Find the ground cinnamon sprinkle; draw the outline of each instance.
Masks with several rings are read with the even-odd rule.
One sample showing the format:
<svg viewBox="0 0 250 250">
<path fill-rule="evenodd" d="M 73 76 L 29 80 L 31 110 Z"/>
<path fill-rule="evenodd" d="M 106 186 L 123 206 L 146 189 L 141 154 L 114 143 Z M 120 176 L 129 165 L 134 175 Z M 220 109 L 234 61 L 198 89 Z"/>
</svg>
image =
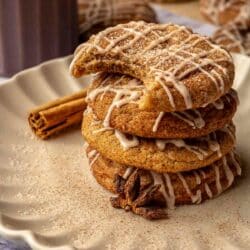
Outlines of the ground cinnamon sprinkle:
<svg viewBox="0 0 250 250">
<path fill-rule="evenodd" d="M 96 184 L 90 172 L 83 150 L 83 143 L 78 131 L 66 135 L 62 138 L 56 138 L 52 141 L 40 142 L 32 133 L 27 126 L 24 130 L 19 130 L 17 134 L 21 144 L 10 144 L 0 145 L 1 152 L 6 152 L 3 156 L 8 158 L 8 165 L 1 167 L 1 174 L 0 178 L 1 188 L 10 186 L 9 193 L 1 192 L 0 196 L 2 201 L 10 201 L 6 212 L 18 219 L 22 219 L 22 222 L 5 220 L 12 227 L 28 228 L 43 235 L 60 235 L 58 242 L 63 243 L 69 243 L 79 248 L 102 247 L 109 249 L 131 249 L 131 246 L 147 249 L 156 249 L 165 245 L 172 248 L 180 246 L 191 250 L 196 245 L 210 247 L 222 247 L 224 243 L 223 238 L 228 237 L 236 238 L 241 242 L 249 236 L 248 232 L 242 232 L 242 226 L 247 226 L 247 222 L 236 216 L 239 212 L 239 208 L 232 197 L 240 194 L 239 188 L 205 204 L 206 206 L 181 207 L 173 212 L 169 211 L 170 220 L 154 222 L 149 222 L 132 214 L 126 214 L 122 211 L 114 211 L 108 202 L 110 195 Z M 220 232 L 222 223 L 231 224 L 232 230 Z M 232 223 L 233 218 L 237 218 L 237 223 Z M 183 235 L 180 236 L 180 229 Z"/>
</svg>

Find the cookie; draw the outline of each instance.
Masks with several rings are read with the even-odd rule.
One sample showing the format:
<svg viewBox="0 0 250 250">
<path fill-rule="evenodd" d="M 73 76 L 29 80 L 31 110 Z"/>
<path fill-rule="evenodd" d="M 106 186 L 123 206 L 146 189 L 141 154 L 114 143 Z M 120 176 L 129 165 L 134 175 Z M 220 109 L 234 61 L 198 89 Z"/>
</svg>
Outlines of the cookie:
<svg viewBox="0 0 250 250">
<path fill-rule="evenodd" d="M 180 112 L 173 112 L 169 113 L 141 110 L 138 105 L 141 97 L 146 91 L 145 87 L 139 80 L 125 75 L 100 73 L 92 83 L 89 88 L 87 100 L 89 105 L 98 119 L 102 121 L 105 127 L 111 127 L 119 130 L 122 132 L 142 137 L 155 138 L 189 138 L 203 136 L 223 127 L 231 121 L 237 107 L 237 93 L 232 89 L 224 96 L 215 102 L 204 107 L 194 110 L 188 110 Z"/>
<path fill-rule="evenodd" d="M 93 172 L 93 174 L 99 184 L 103 186 L 110 191 L 114 193 L 116 193 L 116 189 L 114 181 L 116 175 L 123 176 L 124 176 L 127 171 L 128 167 L 125 165 L 120 164 L 114 161 L 108 159 L 100 155 L 100 153 L 94 149 L 89 146 L 88 146 L 86 150 L 86 154 L 88 159 L 89 159 L 89 164 Z M 146 171 L 142 171 L 141 178 L 141 182 L 144 187 L 151 185 L 153 180 L 148 173 L 150 172 L 145 170 Z"/>
<path fill-rule="evenodd" d="M 109 0 L 78 0 L 78 11 L 80 31 L 83 40 L 100 31 L 110 26 L 114 26 L 121 23 L 125 23 L 131 21 L 137 21 L 142 20 L 146 22 L 157 22 L 156 15 L 154 11 L 146 1 L 142 0 L 115 0 L 117 1 Z"/>
<path fill-rule="evenodd" d="M 232 151 L 225 156 L 211 165 L 210 165 L 198 170 L 193 170 L 185 172 L 171 173 L 164 173 L 160 174 L 153 171 L 143 170 L 140 172 L 141 184 L 142 189 L 149 187 L 150 185 L 161 184 L 161 189 L 160 189 L 164 196 L 167 204 L 169 208 L 174 208 L 175 205 L 186 204 L 198 204 L 205 200 L 213 198 L 219 195 L 233 184 L 235 177 L 241 175 L 241 168 L 237 154 Z M 120 164 L 119 164 L 104 157 L 99 153 L 97 158 L 94 157 L 96 150 L 88 146 L 86 153 L 89 160 L 93 175 L 99 184 L 108 190 L 114 193 L 117 193 L 116 181 L 116 177 L 119 176 L 126 180 L 133 172 L 137 168 Z"/>
<path fill-rule="evenodd" d="M 222 129 L 213 132 L 207 136 L 190 139 L 148 139 L 124 134 L 118 130 L 103 127 L 101 121 L 96 118 L 89 107 L 84 114 L 82 129 L 82 133 L 86 141 L 94 148 L 107 158 L 122 164 L 131 165 L 139 168 L 148 169 L 160 172 L 177 172 L 200 168 L 212 163 L 231 151 L 235 143 L 235 129 L 232 124 L 228 125 Z"/>
<path fill-rule="evenodd" d="M 250 1 L 248 0 L 200 0 L 200 8 L 201 12 L 206 19 L 212 23 L 218 25 L 225 25 L 231 23 L 237 23 L 246 22 L 250 27 Z"/>
<path fill-rule="evenodd" d="M 140 108 L 167 112 L 198 108 L 206 104 L 213 102 L 229 91 L 232 85 L 234 77 L 234 64 L 231 56 L 227 51 L 211 42 L 208 38 L 195 34 L 189 29 L 185 27 L 172 24 L 149 24 L 142 21 L 123 24 L 107 29 L 91 37 L 89 41 L 81 45 L 76 49 L 74 58 L 70 67 L 71 74 L 76 77 L 91 73 L 100 72 L 109 72 L 126 74 L 140 79 L 144 84 L 148 90 L 140 101 Z"/>
<path fill-rule="evenodd" d="M 250 25 L 249 27 L 243 26 L 238 26 L 233 24 L 231 25 L 224 26 L 216 30 L 212 37 L 213 41 L 219 45 L 225 47 L 228 51 L 232 52 L 239 53 L 250 56 Z"/>
</svg>

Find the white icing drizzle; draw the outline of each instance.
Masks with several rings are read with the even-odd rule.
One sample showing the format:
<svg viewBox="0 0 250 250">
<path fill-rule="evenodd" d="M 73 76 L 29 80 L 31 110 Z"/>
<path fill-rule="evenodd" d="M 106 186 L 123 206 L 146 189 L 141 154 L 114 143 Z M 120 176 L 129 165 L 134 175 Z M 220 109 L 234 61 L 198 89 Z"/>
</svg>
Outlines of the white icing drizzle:
<svg viewBox="0 0 250 250">
<path fill-rule="evenodd" d="M 100 125 L 102 123 L 98 120 L 94 120 L 96 119 L 94 118 L 91 123 L 91 127 L 92 126 Z M 97 133 L 97 131 L 93 131 L 93 133 Z M 102 130 L 101 128 L 100 130 Z M 98 132 L 100 132 L 99 130 Z M 105 130 L 106 130 L 106 129 L 105 128 Z"/>
<path fill-rule="evenodd" d="M 168 208 L 173 209 L 174 209 L 175 205 L 175 196 L 172 184 L 169 176 L 167 175 L 169 174 L 159 174 L 152 171 L 151 170 L 151 174 L 153 178 L 155 186 L 156 185 L 161 185 L 160 190 L 162 193 L 164 197 L 167 204 Z M 167 184 L 167 187 L 163 180 L 164 176 Z M 169 195 L 167 192 L 168 189 Z"/>
<path fill-rule="evenodd" d="M 187 112 L 186 111 L 184 112 L 172 112 L 171 115 L 172 115 L 187 123 L 189 125 L 194 129 L 195 129 L 195 125 L 194 121 L 193 121 L 190 119 L 192 118 L 187 116 Z"/>
<path fill-rule="evenodd" d="M 177 147 L 180 148 L 184 148 L 189 151 L 195 154 L 199 160 L 204 160 L 204 159 L 208 154 L 207 150 L 201 148 L 201 147 L 193 145 L 188 145 L 186 141 L 183 139 L 157 139 L 156 138 L 155 143 L 159 150 L 164 150 L 166 146 L 166 144 L 172 144 Z M 125 150 L 138 146 L 140 142 L 138 137 L 136 136 L 131 135 L 127 135 L 116 129 L 115 129 L 108 127 L 107 128 L 103 127 L 92 132 L 94 133 L 98 133 L 108 131 L 112 131 L 115 135 L 124 149 Z M 220 158 L 222 155 L 222 153 L 220 148 L 220 144 L 218 143 L 216 133 L 212 132 L 210 135 L 202 137 L 196 138 L 196 140 L 203 141 L 207 142 L 208 146 L 209 149 L 214 152 L 218 152 L 217 153 Z M 227 130 L 223 129 L 221 130 L 228 133 L 232 133 L 229 129 L 229 128 L 225 129 Z M 98 125 L 102 122 L 98 121 L 94 121 L 94 125 L 98 124 Z"/>
<path fill-rule="evenodd" d="M 92 158 L 93 157 L 97 154 L 97 151 L 96 150 L 92 150 L 88 153 L 88 157 Z"/>
<path fill-rule="evenodd" d="M 88 105 L 84 112 L 84 114 L 87 114 L 85 115 L 92 113 L 92 108 L 89 106 Z"/>
<path fill-rule="evenodd" d="M 198 171 L 194 171 L 194 173 L 197 185 L 200 185 L 201 183 L 201 179 L 198 173 L 196 172 Z"/>
<path fill-rule="evenodd" d="M 177 147 L 180 148 L 184 148 L 193 153 L 197 156 L 199 160 L 203 160 L 204 158 L 208 153 L 204 150 L 197 146 L 189 145 L 182 139 L 165 139 L 167 140 L 161 139 L 157 139 L 156 142 L 157 147 L 161 150 L 164 150 L 166 146 L 166 144 L 172 144 Z"/>
<path fill-rule="evenodd" d="M 231 186 L 234 180 L 234 176 L 229 166 L 228 165 L 226 157 L 222 157 L 223 164 L 223 168 L 225 172 L 226 177 L 228 181 L 228 185 L 227 187 Z"/>
<path fill-rule="evenodd" d="M 139 81 L 135 79 L 130 80 L 126 85 L 119 86 L 119 84 L 126 76 L 122 76 L 115 81 L 113 87 L 109 85 L 104 85 L 109 82 L 107 81 L 111 78 L 109 74 L 103 81 L 100 86 L 89 93 L 87 99 L 94 101 L 98 95 L 101 95 L 101 99 L 103 98 L 104 94 L 110 91 L 115 93 L 115 96 L 110 106 L 106 115 L 103 123 L 104 127 L 109 128 L 111 115 L 114 108 L 119 107 L 126 104 L 136 102 L 140 97 L 140 93 L 144 91 L 145 87 L 141 85 Z M 189 125 L 194 129 L 200 129 L 205 126 L 205 122 L 199 110 L 193 109 L 195 110 L 188 110 L 180 112 L 172 112 L 171 114 Z M 154 123 L 152 130 L 153 132 L 157 132 L 159 126 L 161 121 L 164 116 L 164 112 L 160 112 Z M 212 104 L 218 109 L 224 108 L 224 102 L 220 99 Z M 226 97 L 229 95 L 237 101 L 237 94 L 234 90 L 230 90 Z M 100 130 L 100 132 L 106 130 L 105 128 Z M 86 112 L 89 112 L 89 106 Z M 229 101 L 230 103 L 230 99 L 228 97 Z"/>
<path fill-rule="evenodd" d="M 216 181 L 217 195 L 221 194 L 222 190 L 222 188 L 220 180 L 220 173 L 219 168 L 218 166 L 214 164 L 214 169 L 215 173 Z"/>
<path fill-rule="evenodd" d="M 189 145 L 182 139 L 157 139 L 156 142 L 157 147 L 161 150 L 165 150 L 166 144 L 172 144 L 180 148 L 182 147 L 194 153 L 201 160 L 205 159 L 203 158 L 208 155 L 207 151 L 197 146 Z M 213 132 L 207 136 L 196 138 L 197 140 L 202 141 L 206 141 L 208 144 L 209 149 L 214 152 L 217 152 L 218 156 L 218 157 L 222 157 L 222 154 L 220 146 L 217 139 L 216 132 Z M 231 136 L 234 136 L 233 131 L 230 130 L 231 127 L 228 125 L 223 129 L 221 129 L 222 131 L 227 133 Z"/>
<path fill-rule="evenodd" d="M 84 144 L 83 148 L 84 146 L 84 150 L 86 150 L 87 149 L 89 145 L 87 141 L 85 141 Z"/>
<path fill-rule="evenodd" d="M 103 128 L 93 131 L 93 134 L 99 133 L 107 131 L 113 131 L 113 128 Z"/>
<path fill-rule="evenodd" d="M 99 158 L 100 154 L 99 152 L 95 150 L 91 150 L 88 154 L 88 158 L 91 159 L 89 158 L 94 158 L 90 160 L 90 165 L 89 163 L 90 167 L 95 163 L 98 158 Z"/>
<path fill-rule="evenodd" d="M 219 129 L 222 131 L 226 133 L 230 136 L 233 141 L 235 141 L 235 134 L 232 126 L 228 125 L 224 126 L 226 127 Z"/>
<path fill-rule="evenodd" d="M 242 172 L 241 166 L 240 165 L 236 159 L 235 158 L 235 152 L 231 151 L 230 154 L 231 159 L 236 169 L 237 175 L 239 175 L 240 176 Z"/>
<path fill-rule="evenodd" d="M 154 181 L 154 185 L 160 184 L 161 186 L 160 190 L 164 196 L 167 204 L 168 208 L 173 209 L 175 206 L 175 202 L 176 198 L 173 185 L 171 181 L 170 174 L 167 173 L 159 174 L 153 171 L 150 171 Z M 202 194 L 200 189 L 196 190 L 196 194 L 193 194 L 185 178 L 181 172 L 176 173 L 176 174 L 180 180 L 186 192 L 189 196 L 192 202 L 192 203 L 199 204 L 202 200 Z M 202 184 L 201 177 L 203 178 L 205 191 L 208 197 L 208 198 L 212 199 L 214 195 L 208 184 L 206 181 L 207 176 L 204 170 L 201 169 L 193 171 L 197 186 Z M 223 168 L 228 182 L 228 188 L 234 180 L 234 176 L 227 162 L 226 156 L 221 158 L 223 164 Z M 220 173 L 219 166 L 215 164 L 210 167 L 214 167 L 216 187 L 217 191 L 216 195 L 218 195 L 223 191 L 221 183 L 221 178 Z M 230 155 L 233 163 L 237 170 L 238 175 L 242 174 L 241 173 L 241 169 L 239 165 L 234 156 L 235 152 L 231 152 Z"/>
<path fill-rule="evenodd" d="M 232 62 L 232 58 L 226 51 L 208 40 L 206 42 L 211 49 L 206 50 L 202 50 L 198 53 L 193 53 L 188 51 L 201 41 L 205 41 L 203 37 L 196 34 L 192 34 L 186 27 L 174 25 L 176 29 L 163 36 L 159 34 L 159 30 L 166 30 L 169 26 L 169 24 L 147 24 L 143 22 L 130 22 L 129 24 L 116 26 L 105 30 L 96 35 L 92 41 L 84 45 L 84 48 L 80 48 L 76 54 L 71 66 L 71 71 L 75 62 L 86 50 L 88 51 L 95 49 L 101 54 L 102 54 L 112 51 L 112 52 L 122 54 L 124 58 L 129 58 L 133 65 L 133 60 L 137 61 L 139 56 L 145 58 L 142 66 L 150 65 L 149 72 L 162 87 L 165 91 L 168 97 L 168 99 L 173 109 L 176 107 L 171 88 L 175 88 L 183 98 L 185 104 L 187 109 L 191 109 L 193 105 L 192 98 L 189 89 L 183 81 L 184 77 L 198 70 L 199 71 L 207 76 L 215 85 L 218 91 L 223 93 L 224 89 L 224 78 L 228 78 L 228 73 L 226 69 L 218 63 L 227 60 Z M 128 53 L 125 53 L 125 50 L 130 49 L 137 42 L 141 39 L 148 41 L 151 34 L 155 36 L 154 40 L 149 43 L 142 53 L 133 55 L 129 57 Z M 181 32 L 185 33 L 189 36 L 180 44 L 176 45 L 172 45 L 167 48 L 156 49 L 162 44 Z M 227 57 L 214 60 L 206 58 L 213 52 L 219 52 Z M 168 69 L 164 68 L 165 62 L 172 58 L 179 61 L 172 68 Z M 114 37 L 110 38 L 110 34 L 119 30 L 123 31 L 119 37 Z M 104 48 L 100 46 L 100 41 L 105 38 L 108 45 Z M 209 65 L 213 66 L 214 70 L 208 71 L 204 68 Z M 151 62 L 157 58 L 159 59 L 157 64 Z M 121 43 L 131 37 L 131 39 L 125 43 Z"/>
<path fill-rule="evenodd" d="M 141 90 L 143 89 L 143 85 L 140 85 L 140 83 L 137 79 L 133 79 L 129 81 L 126 85 L 118 86 L 118 84 L 126 77 L 124 76 L 123 76 L 119 78 L 114 82 L 114 86 L 108 85 L 110 84 L 105 85 L 108 81 L 110 79 L 110 75 L 104 79 L 101 85 L 101 86 L 93 90 L 88 93 L 87 100 L 89 100 L 94 101 L 97 97 L 97 96 L 101 94 L 101 98 L 102 100 L 106 92 L 111 92 L 115 93 L 115 97 L 114 97 L 110 106 L 109 107 L 103 122 L 103 126 L 106 128 L 110 128 L 110 121 L 113 110 L 122 106 L 132 102 L 136 102 L 140 97 L 142 93 Z"/>
<path fill-rule="evenodd" d="M 196 109 L 193 110 L 193 111 L 197 116 L 197 118 L 193 120 L 196 127 L 199 129 L 203 128 L 205 126 L 205 122 L 201 115 L 201 113 Z"/>
<path fill-rule="evenodd" d="M 159 149 L 163 151 L 165 148 L 167 141 L 166 143 L 166 139 L 165 141 L 163 140 L 157 139 L 156 141 L 156 145 Z"/>
<path fill-rule="evenodd" d="M 218 100 L 212 103 L 216 109 L 220 110 L 224 109 L 224 102 L 220 99 L 218 99 Z"/>
<path fill-rule="evenodd" d="M 114 107 L 117 107 L 138 99 L 140 95 L 134 94 L 139 92 L 134 91 L 143 88 L 143 85 L 139 85 L 137 79 L 129 81 L 127 85 L 118 86 L 118 84 L 122 79 L 118 79 L 115 83 L 117 89 L 109 85 L 105 86 L 102 83 L 100 88 L 95 89 L 88 94 L 88 99 L 93 100 L 100 94 L 102 94 L 108 91 L 114 91 L 116 95 L 112 102 L 103 123 L 104 128 L 98 129 L 92 133 L 97 133 L 106 131 L 110 130 L 115 132 L 115 135 L 125 150 L 128 150 L 129 148 L 138 146 L 139 142 L 138 137 L 134 136 L 130 139 L 127 138 L 125 134 L 120 131 L 112 129 L 109 125 L 110 116 Z M 156 139 L 155 143 L 160 150 L 164 150 L 167 144 L 172 144 L 180 149 L 182 147 L 192 152 L 197 156 L 199 160 L 203 160 L 206 155 L 207 157 L 208 152 L 200 147 L 187 144 L 184 139 Z M 200 113 L 198 110 L 193 110 L 194 111 L 175 112 L 174 115 L 180 117 L 191 125 L 191 119 L 193 120 L 192 125 L 197 127 L 201 127 L 205 125 Z M 217 140 L 216 133 L 214 132 L 208 136 L 199 138 L 200 141 L 207 141 L 210 151 L 217 152 L 219 157 L 223 156 L 222 155 L 219 144 Z M 153 132 L 157 131 L 159 124 L 161 120 L 164 115 L 164 112 L 160 112 L 159 116 L 157 118 L 153 127 Z M 230 126 L 226 126 L 222 131 L 230 134 L 230 136 L 234 136 L 234 132 L 230 130 Z M 178 114 L 185 115 L 187 118 L 179 116 Z M 194 112 L 196 116 L 192 116 L 190 112 Z M 94 123 L 99 124 L 101 122 L 97 120 Z M 86 112 L 91 112 L 90 108 L 88 108 Z"/>
<path fill-rule="evenodd" d="M 129 176 L 133 173 L 134 169 L 133 167 L 128 167 L 122 177 L 123 177 L 123 179 L 127 180 Z"/>
<path fill-rule="evenodd" d="M 162 184 L 164 184 L 162 179 L 162 175 L 153 171 L 150 171 L 153 178 L 154 184 L 155 185 L 161 185 L 160 191 L 161 191 L 164 196 L 164 197 L 167 203 L 168 197 L 168 196 L 165 189 L 163 187 L 164 185 Z"/>
<path fill-rule="evenodd" d="M 159 125 L 165 113 L 164 112 L 160 112 L 156 120 L 155 121 L 152 131 L 155 132 L 157 132 Z"/>
<path fill-rule="evenodd" d="M 206 175 L 204 171 L 200 169 L 199 171 L 201 174 L 205 182 L 204 184 L 205 190 L 207 194 L 210 199 L 213 197 L 213 194 L 209 186 L 206 182 Z"/>
<path fill-rule="evenodd" d="M 135 147 L 139 145 L 139 141 L 138 137 L 134 136 L 133 135 L 131 139 L 126 137 L 128 136 L 127 135 L 118 130 L 109 127 L 105 128 L 105 127 L 93 131 L 93 134 L 95 134 L 103 132 L 110 131 L 114 132 L 114 133 L 120 144 L 124 149 L 125 150 L 129 150 L 127 149 Z M 101 122 L 97 123 L 100 124 L 100 123 Z M 94 123 L 93 125 L 95 125 Z"/>
<path fill-rule="evenodd" d="M 213 197 L 213 194 L 208 184 L 206 182 L 205 184 L 205 189 L 207 194 L 210 199 Z"/>
<path fill-rule="evenodd" d="M 136 136 L 132 136 L 132 139 L 128 139 L 125 134 L 118 130 L 115 130 L 115 135 L 116 137 L 119 141 L 122 146 L 123 146 L 124 150 L 128 150 L 130 148 L 135 147 L 139 145 L 139 141 L 137 137 Z"/>
<path fill-rule="evenodd" d="M 198 70 L 208 76 L 215 84 L 217 90 L 223 92 L 224 90 L 224 80 L 217 71 L 213 70 L 210 73 L 203 69 L 204 66 L 211 65 L 221 70 L 227 78 L 226 72 L 227 73 L 225 69 L 221 66 L 215 62 L 209 59 L 204 58 L 202 63 L 195 63 L 195 59 L 203 57 L 209 54 L 207 51 L 200 54 L 194 54 L 186 50 L 190 48 L 202 40 L 202 39 L 195 34 L 191 34 L 189 38 L 188 38 L 180 45 L 178 49 L 173 46 L 173 53 L 171 50 L 171 46 L 169 49 L 161 50 L 163 51 L 161 55 L 162 57 L 164 55 L 164 51 L 167 56 L 164 60 L 165 61 L 169 60 L 171 56 L 176 58 L 183 62 L 179 64 L 180 65 L 175 66 L 167 71 L 168 72 L 158 69 L 157 69 L 160 64 L 164 64 L 160 61 L 156 66 L 151 66 L 151 71 L 149 72 L 154 72 L 156 74 L 156 78 L 165 90 L 168 96 L 170 102 L 173 108 L 175 108 L 175 104 L 172 96 L 167 86 L 163 83 L 162 78 L 167 82 L 171 82 L 173 85 L 180 93 L 183 97 L 186 104 L 187 109 L 192 108 L 192 102 L 191 97 L 188 90 L 184 84 L 180 84 L 180 80 L 186 76 L 194 71 Z M 189 69 L 185 71 L 179 76 L 176 75 L 182 68 L 189 64 L 195 65 L 194 67 Z M 213 47 L 212 51 L 218 50 L 218 46 L 216 46 L 208 42 L 211 47 Z M 189 56 L 188 59 L 182 56 L 177 54 L 177 52 L 181 52 Z M 189 45 L 185 44 L 194 38 L 198 38 L 194 42 Z M 182 27 L 179 27 L 179 31 L 182 30 Z M 190 31 L 183 29 L 188 32 Z M 222 52 L 225 54 L 225 51 Z"/>
<path fill-rule="evenodd" d="M 198 171 L 200 172 L 203 179 L 206 179 L 206 175 L 204 171 L 201 169 Z"/>
<path fill-rule="evenodd" d="M 126 136 L 130 136 L 128 135 L 127 135 L 118 130 L 114 129 L 110 127 L 104 127 L 93 131 L 92 133 L 95 134 L 108 131 L 112 131 L 114 133 L 120 144 L 124 149 L 124 150 L 128 150 L 130 148 L 135 147 L 139 145 L 139 140 L 137 136 L 132 136 L 132 138 L 131 139 Z M 100 125 L 101 123 L 101 121 L 99 120 L 95 120 L 93 121 L 92 121 L 91 125 L 95 126 L 96 125 Z"/>
<path fill-rule="evenodd" d="M 175 198 L 174 189 L 169 174 L 165 173 L 164 172 L 163 176 L 165 179 L 166 184 L 164 185 L 165 189 L 167 188 L 169 194 L 167 204 L 168 202 L 168 206 L 170 209 L 174 209 L 175 207 Z"/>
<path fill-rule="evenodd" d="M 112 102 L 112 103 L 109 107 L 108 111 L 105 118 L 103 122 L 103 124 L 105 127 L 109 127 L 110 125 L 110 120 L 113 109 L 116 107 L 118 108 L 124 105 L 129 103 L 129 102 L 138 100 L 140 96 L 141 95 L 137 92 L 132 92 L 132 94 L 129 90 L 129 94 L 131 94 L 127 97 L 124 97 L 124 96 L 126 93 L 126 91 L 122 90 L 117 90 L 116 95 Z"/>
<path fill-rule="evenodd" d="M 218 156 L 218 157 L 222 157 L 222 153 L 221 150 L 220 145 L 217 140 L 217 137 L 215 132 L 213 132 L 207 137 L 210 137 L 211 135 L 212 139 L 213 140 L 209 139 L 208 141 L 209 147 L 213 152 L 217 152 Z"/>
<path fill-rule="evenodd" d="M 181 181 L 183 185 L 183 186 L 187 193 L 190 197 L 193 204 L 194 203 L 199 204 L 200 203 L 202 199 L 201 192 L 200 190 L 197 190 L 196 194 L 194 195 L 191 191 L 185 179 L 182 174 L 183 173 L 178 172 L 177 175 Z"/>
<path fill-rule="evenodd" d="M 203 128 L 205 126 L 205 122 L 201 115 L 201 113 L 197 110 L 193 109 L 195 110 L 188 110 L 180 112 L 172 112 L 171 114 L 176 117 L 185 122 L 189 125 L 194 129 L 198 128 L 199 129 Z M 195 113 L 195 115 L 192 114 Z"/>
</svg>

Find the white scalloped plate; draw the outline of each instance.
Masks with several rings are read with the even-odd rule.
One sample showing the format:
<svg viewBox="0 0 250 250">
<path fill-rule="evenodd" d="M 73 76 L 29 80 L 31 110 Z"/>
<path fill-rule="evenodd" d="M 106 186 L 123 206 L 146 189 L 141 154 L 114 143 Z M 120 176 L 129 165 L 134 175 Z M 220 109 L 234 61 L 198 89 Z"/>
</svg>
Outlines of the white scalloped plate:
<svg viewBox="0 0 250 250">
<path fill-rule="evenodd" d="M 250 160 L 250 59 L 242 56 L 235 56 L 237 70 L 235 86 L 239 92 L 241 103 L 235 120 L 238 128 L 238 148 L 243 160 L 243 175 L 235 187 L 217 198 L 198 206 L 184 206 L 169 212 L 170 219 L 156 222 L 150 222 L 121 210 L 115 210 L 109 204 L 110 194 L 97 185 L 90 173 L 83 151 L 83 140 L 78 130 L 72 131 L 49 141 L 42 141 L 34 137 L 27 124 L 27 111 L 35 106 L 63 95 L 76 91 L 88 83 L 90 79 L 84 78 L 78 81 L 70 77 L 68 73 L 69 58 L 54 60 L 20 73 L 0 87 L 0 112 L 1 116 L 0 129 L 0 233 L 13 237 L 24 238 L 34 249 L 69 249 L 73 247 L 83 249 L 208 249 L 250 249 L 250 178 L 247 164 Z"/>
</svg>

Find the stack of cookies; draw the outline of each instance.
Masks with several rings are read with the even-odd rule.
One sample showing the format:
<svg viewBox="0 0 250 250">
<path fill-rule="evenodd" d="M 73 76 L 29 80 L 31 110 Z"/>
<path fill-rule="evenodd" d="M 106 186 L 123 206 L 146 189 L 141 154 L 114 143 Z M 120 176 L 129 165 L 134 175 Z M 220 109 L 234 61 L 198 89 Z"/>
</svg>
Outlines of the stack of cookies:
<svg viewBox="0 0 250 250">
<path fill-rule="evenodd" d="M 92 37 L 77 49 L 70 69 L 73 76 L 77 77 L 91 73 L 98 73 L 89 88 L 87 97 L 88 107 L 85 112 L 82 127 L 82 133 L 88 145 L 86 149 L 92 172 L 99 184 L 118 195 L 110 200 L 114 207 L 131 211 L 148 219 L 159 219 L 167 217 L 166 208 L 172 208 L 180 204 L 196 204 L 219 195 L 233 184 L 236 176 L 241 174 L 239 159 L 235 151 L 235 128 L 232 122 L 238 103 L 237 93 L 231 88 L 234 77 L 234 65 L 230 54 L 207 38 L 194 33 L 188 28 L 172 24 L 150 24 L 143 22 L 132 22 L 107 29 Z"/>
</svg>

